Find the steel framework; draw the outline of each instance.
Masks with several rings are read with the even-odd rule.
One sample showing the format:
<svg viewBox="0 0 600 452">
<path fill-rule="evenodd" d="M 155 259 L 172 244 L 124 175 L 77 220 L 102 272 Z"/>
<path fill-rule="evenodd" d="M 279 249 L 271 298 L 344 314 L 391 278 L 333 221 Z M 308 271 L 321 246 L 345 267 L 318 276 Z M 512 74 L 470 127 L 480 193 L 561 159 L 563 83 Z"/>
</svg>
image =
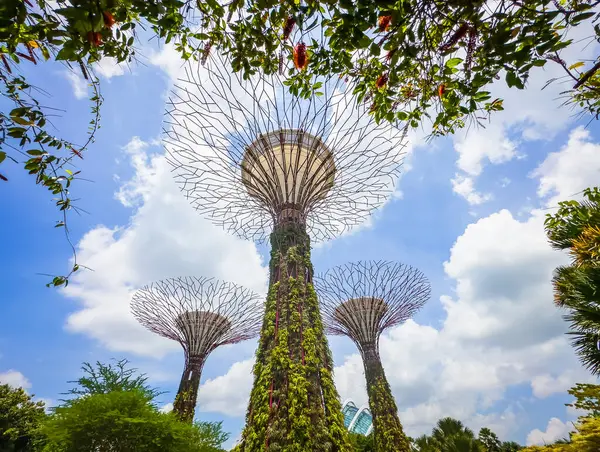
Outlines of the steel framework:
<svg viewBox="0 0 600 452">
<path fill-rule="evenodd" d="M 314 279 L 327 332 L 336 335 L 345 335 L 355 342 L 362 356 L 365 372 L 370 409 L 373 417 L 374 439 L 377 451 L 386 452 L 400 451 L 407 452 L 411 450 L 398 416 L 397 407 L 384 371 L 379 354 L 379 339 L 383 331 L 407 320 L 419 310 L 430 296 L 430 285 L 424 275 L 418 270 L 404 264 L 382 261 L 362 261 L 333 268 Z"/>
<path fill-rule="evenodd" d="M 145 327 L 156 334 L 179 342 L 183 346 L 185 357 L 185 367 L 174 404 L 174 411 L 184 420 L 189 422 L 193 420 L 202 369 L 209 354 L 218 347 L 225 344 L 232 344 L 258 336 L 262 322 L 263 308 L 260 296 L 240 286 L 210 278 L 180 277 L 155 282 L 135 292 L 131 302 L 131 310 L 135 318 Z"/>
<path fill-rule="evenodd" d="M 360 261 L 336 267 L 315 277 L 315 286 L 320 299 L 321 310 L 328 334 L 337 335 L 344 335 L 352 339 L 363 353 L 372 350 L 378 353 L 379 337 L 384 330 L 400 324 L 411 317 L 423 306 L 430 296 L 430 285 L 423 273 L 416 269 L 404 264 L 385 261 Z"/>
<path fill-rule="evenodd" d="M 217 55 L 210 56 L 205 66 L 188 64 L 170 97 L 165 117 L 163 141 L 177 182 L 194 207 L 201 213 L 234 234 L 258 241 L 264 240 L 277 224 L 287 221 L 303 223 L 314 241 L 330 239 L 360 223 L 393 192 L 403 158 L 403 141 L 406 129 L 393 126 L 386 122 L 378 124 L 369 116 L 369 105 L 356 103 L 352 94 L 353 86 L 338 77 L 323 78 L 318 92 L 304 97 L 291 95 L 285 85 L 286 76 L 278 73 L 270 75 L 258 74 L 244 81 L 240 73 L 231 73 L 229 59 Z"/>
</svg>

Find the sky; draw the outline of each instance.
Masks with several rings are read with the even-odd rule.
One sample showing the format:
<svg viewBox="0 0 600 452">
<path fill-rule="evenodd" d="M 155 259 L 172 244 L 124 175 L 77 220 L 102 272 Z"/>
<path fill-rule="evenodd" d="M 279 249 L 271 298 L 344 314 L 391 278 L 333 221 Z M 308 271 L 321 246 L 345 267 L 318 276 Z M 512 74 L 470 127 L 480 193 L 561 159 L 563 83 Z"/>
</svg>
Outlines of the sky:
<svg viewBox="0 0 600 452">
<path fill-rule="evenodd" d="M 564 85 L 554 84 L 542 90 L 547 80 L 560 74 L 551 65 L 533 74 L 525 91 L 510 91 L 500 83 L 492 87 L 494 95 L 504 98 L 505 109 L 484 126 L 461 131 L 454 136 L 426 141 L 426 130 L 410 134 L 410 151 L 393 197 L 362 228 L 313 248 L 313 262 L 317 273 L 347 262 L 375 259 L 399 261 L 418 268 L 431 280 L 432 298 L 414 318 L 383 333 L 380 344 L 382 361 L 399 408 L 400 419 L 410 435 L 426 434 L 442 416 L 456 417 L 475 430 L 487 426 L 503 439 L 538 445 L 566 436 L 578 414 L 564 405 L 571 400 L 565 391 L 576 382 L 596 382 L 579 364 L 565 335 L 566 326 L 553 302 L 551 280 L 553 268 L 569 261 L 566 255 L 549 247 L 542 227 L 545 215 L 554 211 L 559 200 L 580 198 L 583 189 L 600 181 L 600 126 L 561 104 Z M 181 66 L 173 48 L 143 44 L 139 63 L 121 66 L 105 60 L 96 68 L 103 88 L 102 126 L 91 149 L 77 166 L 85 180 L 77 181 L 71 192 L 85 213 L 71 215 L 70 226 L 80 263 L 90 269 L 78 272 L 66 289 L 48 289 L 46 274 L 63 274 L 70 266 L 70 250 L 60 229 L 52 228 L 58 218 L 50 196 L 16 165 L 3 164 L 3 173 L 10 179 L 0 187 L 2 258 L 0 262 L 0 381 L 22 387 L 54 407 L 80 375 L 82 363 L 126 358 L 164 392 L 157 402 L 166 410 L 173 401 L 183 367 L 181 346 L 142 329 L 128 311 L 132 292 L 151 281 L 178 276 L 212 276 L 265 292 L 269 248 L 231 235 L 202 218 L 179 192 L 161 150 L 160 135 L 166 97 Z M 249 341 L 213 351 L 204 368 L 198 400 L 197 420 L 222 421 L 232 445 L 240 436 L 252 380 L 252 367 L 256 341 Z M 52 122 L 61 133 L 81 143 L 89 120 L 89 89 L 82 78 L 51 62 L 29 73 L 32 80 L 52 93 L 47 102 L 64 110 Z M 359 405 L 367 403 L 363 369 L 356 347 L 347 338 L 331 337 L 336 383 L 342 400 L 351 398 Z M 580 51 L 582 57 L 595 55 L 598 49 L 591 45 Z"/>
</svg>

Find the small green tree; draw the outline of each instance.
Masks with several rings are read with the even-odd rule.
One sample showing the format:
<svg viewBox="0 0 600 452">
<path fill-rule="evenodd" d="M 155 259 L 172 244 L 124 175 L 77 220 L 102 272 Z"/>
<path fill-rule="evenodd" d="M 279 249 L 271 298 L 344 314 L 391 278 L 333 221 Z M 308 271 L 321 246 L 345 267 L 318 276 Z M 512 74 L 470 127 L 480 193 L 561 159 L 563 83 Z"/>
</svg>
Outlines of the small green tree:
<svg viewBox="0 0 600 452">
<path fill-rule="evenodd" d="M 473 431 L 465 426 L 461 421 L 448 417 L 438 421 L 432 432 L 432 437 L 433 441 L 440 451 L 465 452 L 484 452 L 483 447 L 474 435 Z"/>
<path fill-rule="evenodd" d="M 98 362 L 93 366 L 89 363 L 84 363 L 81 369 L 85 375 L 74 381 L 69 381 L 69 383 L 75 383 L 78 385 L 68 391 L 66 395 L 72 395 L 78 397 L 94 394 L 104 394 L 115 391 L 124 391 L 139 390 L 146 398 L 150 402 L 163 393 L 154 388 L 150 387 L 147 383 L 147 376 L 144 374 L 138 374 L 136 369 L 127 367 L 129 363 L 127 359 L 121 359 L 113 364 L 105 364 Z"/>
<path fill-rule="evenodd" d="M 0 451 L 5 452 L 26 452 L 33 451 L 39 437 L 37 430 L 40 423 L 45 418 L 44 403 L 39 401 L 33 401 L 32 396 L 26 393 L 24 389 L 20 388 L 13 388 L 6 384 L 0 385 Z"/>
<path fill-rule="evenodd" d="M 478 436 L 479 441 L 481 442 L 487 452 L 500 452 L 502 444 L 497 435 L 488 428 L 485 427 L 480 429 Z"/>
<path fill-rule="evenodd" d="M 464 426 L 460 421 L 450 418 L 445 418 L 440 420 L 434 428 L 431 436 L 423 435 L 417 438 L 413 442 L 413 449 L 419 452 L 515 452 L 524 448 L 515 442 L 504 442 L 500 441 L 497 435 L 488 428 L 481 428 L 477 439 L 471 430 Z"/>
<path fill-rule="evenodd" d="M 355 452 L 375 452 L 374 443 L 372 434 L 366 436 L 358 433 L 349 432 L 349 439 L 352 447 Z"/>
<path fill-rule="evenodd" d="M 132 390 L 93 394 L 73 400 L 62 406 L 57 407 L 54 412 L 41 427 L 41 432 L 45 437 L 44 452 L 134 451 L 139 452 L 169 451 L 174 452 L 215 452 L 219 450 L 220 442 L 225 438 L 219 426 L 213 429 L 193 424 L 182 423 L 171 413 L 162 413 L 149 403 L 147 396 L 142 390 Z"/>
<path fill-rule="evenodd" d="M 507 441 L 509 442 L 503 442 L 500 449 L 501 452 L 515 452 L 519 451 L 523 449 L 523 448 L 524 447 L 517 443 L 512 441 Z"/>
</svg>

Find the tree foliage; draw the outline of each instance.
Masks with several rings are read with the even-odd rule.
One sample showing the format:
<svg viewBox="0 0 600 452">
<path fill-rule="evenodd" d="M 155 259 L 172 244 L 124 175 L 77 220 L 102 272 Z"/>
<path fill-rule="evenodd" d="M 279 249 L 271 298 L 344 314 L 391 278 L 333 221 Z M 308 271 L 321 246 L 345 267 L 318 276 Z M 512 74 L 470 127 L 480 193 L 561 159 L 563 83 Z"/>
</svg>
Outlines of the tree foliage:
<svg viewBox="0 0 600 452">
<path fill-rule="evenodd" d="M 5 452 L 28 452 L 33 451 L 39 439 L 37 431 L 39 424 L 45 419 L 44 403 L 39 401 L 34 401 L 31 395 L 27 394 L 23 388 L 13 388 L 6 384 L 0 384 L 0 451 Z"/>
<path fill-rule="evenodd" d="M 417 438 L 413 442 L 413 448 L 418 452 L 515 452 L 523 449 L 518 443 L 512 442 L 504 442 L 500 441 L 496 434 L 488 428 L 482 428 L 476 438 L 473 431 L 466 427 L 461 421 L 448 417 L 439 420 L 433 429 L 431 435 L 423 435 Z"/>
<path fill-rule="evenodd" d="M 43 425 L 41 431 L 45 438 L 46 445 L 43 450 L 49 452 L 75 452 L 126 450 L 136 451 L 209 452 L 217 451 L 212 430 L 180 422 L 172 413 L 162 413 L 149 403 L 146 394 L 142 391 L 133 388 L 132 390 L 92 394 L 71 401 L 63 406 L 59 406 Z"/>
<path fill-rule="evenodd" d="M 156 451 L 215 452 L 222 451 L 222 445 L 230 436 L 223 431 L 221 423 L 198 422 L 194 424 L 181 422 L 173 413 L 161 413 L 152 401 L 161 393 L 147 384 L 147 377 L 128 367 L 128 360 L 120 360 L 112 364 L 98 362 L 94 365 L 85 362 L 82 368 L 84 376 L 69 383 L 76 383 L 75 387 L 69 390 L 67 394 L 73 396 L 54 410 L 41 427 L 40 432 L 44 440 L 44 451 L 48 452 L 127 451 Z"/>
<path fill-rule="evenodd" d="M 136 368 L 128 368 L 128 361 L 125 359 L 121 359 L 112 364 L 105 364 L 98 361 L 94 366 L 87 362 L 83 364 L 82 369 L 84 375 L 77 380 L 68 382 L 77 384 L 78 385 L 71 389 L 66 394 L 78 397 L 95 394 L 104 394 L 115 391 L 127 391 L 136 390 L 143 394 L 148 401 L 152 401 L 162 393 L 155 388 L 150 387 L 147 383 L 147 375 L 138 373 Z"/>
<path fill-rule="evenodd" d="M 353 452 L 375 452 L 375 448 L 372 434 L 368 435 L 363 435 L 358 433 L 350 432 L 349 431 L 348 436 Z"/>
<path fill-rule="evenodd" d="M 561 202 L 556 214 L 547 216 L 545 224 L 547 235 L 552 246 L 560 250 L 567 250 L 572 260 L 572 265 L 557 267 L 553 280 L 556 304 L 567 311 L 565 318 L 569 324 L 569 334 L 572 338 L 572 343 L 583 364 L 595 374 L 600 374 L 600 351 L 598 347 L 600 338 L 600 191 L 597 187 L 584 190 L 585 200 L 580 202 L 575 200 Z"/>
</svg>

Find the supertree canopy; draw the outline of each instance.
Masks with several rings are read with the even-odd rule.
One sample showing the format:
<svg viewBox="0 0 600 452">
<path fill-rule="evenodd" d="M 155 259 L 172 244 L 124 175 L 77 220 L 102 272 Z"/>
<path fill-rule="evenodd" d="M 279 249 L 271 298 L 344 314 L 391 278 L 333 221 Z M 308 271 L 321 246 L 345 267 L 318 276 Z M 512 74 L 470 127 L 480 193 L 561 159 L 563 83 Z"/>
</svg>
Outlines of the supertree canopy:
<svg viewBox="0 0 600 452">
<path fill-rule="evenodd" d="M 327 333 L 347 336 L 355 342 L 363 358 L 370 408 L 373 416 L 374 438 L 376 450 L 380 452 L 402 451 L 407 452 L 411 450 L 410 445 L 399 420 L 397 407 L 384 371 L 379 354 L 379 337 L 384 330 L 404 322 L 420 309 L 430 296 L 430 286 L 424 275 L 419 271 L 409 266 L 399 263 L 379 261 L 369 261 L 348 264 L 334 268 L 315 278 L 315 286 L 321 302 L 321 309 Z"/>
<path fill-rule="evenodd" d="M 268 76 L 258 74 L 244 81 L 240 74 L 231 72 L 227 58 L 216 55 L 209 58 L 205 66 L 188 64 L 170 96 L 165 119 L 163 141 L 174 169 L 174 176 L 186 196 L 200 213 L 237 235 L 259 241 L 267 237 L 276 225 L 288 220 L 304 224 L 314 240 L 319 241 L 333 238 L 365 220 L 371 211 L 381 205 L 393 191 L 402 161 L 404 130 L 386 123 L 377 124 L 369 114 L 369 104 L 356 104 L 352 96 L 353 86 L 338 77 L 323 79 L 317 92 L 304 93 L 309 97 L 295 96 L 289 93 L 285 76 L 278 74 Z"/>
<path fill-rule="evenodd" d="M 257 74 L 245 80 L 228 69 L 230 62 L 217 55 L 209 58 L 205 66 L 189 64 L 170 98 L 165 121 L 164 142 L 175 178 L 186 196 L 201 214 L 239 236 L 261 241 L 269 234 L 271 243 L 270 280 L 245 427 L 238 451 L 349 451 L 339 397 L 333 382 L 333 364 L 312 282 L 309 235 L 315 240 L 325 240 L 340 234 L 362 221 L 393 192 L 403 154 L 403 131 L 386 123 L 376 124 L 368 114 L 369 106 L 357 105 L 352 96 L 352 87 L 339 78 L 323 78 L 315 91 L 291 93 L 286 85 L 286 76 Z"/>
<path fill-rule="evenodd" d="M 212 351 L 222 345 L 235 343 L 258 336 L 263 315 L 263 306 L 258 295 L 240 286 L 210 278 L 181 277 L 156 282 L 142 288 L 134 293 L 131 303 L 131 310 L 135 318 L 150 331 L 178 342 L 182 345 L 185 355 L 185 367 L 173 408 L 180 418 L 189 422 L 193 420 L 202 369 L 207 358 Z"/>
</svg>

